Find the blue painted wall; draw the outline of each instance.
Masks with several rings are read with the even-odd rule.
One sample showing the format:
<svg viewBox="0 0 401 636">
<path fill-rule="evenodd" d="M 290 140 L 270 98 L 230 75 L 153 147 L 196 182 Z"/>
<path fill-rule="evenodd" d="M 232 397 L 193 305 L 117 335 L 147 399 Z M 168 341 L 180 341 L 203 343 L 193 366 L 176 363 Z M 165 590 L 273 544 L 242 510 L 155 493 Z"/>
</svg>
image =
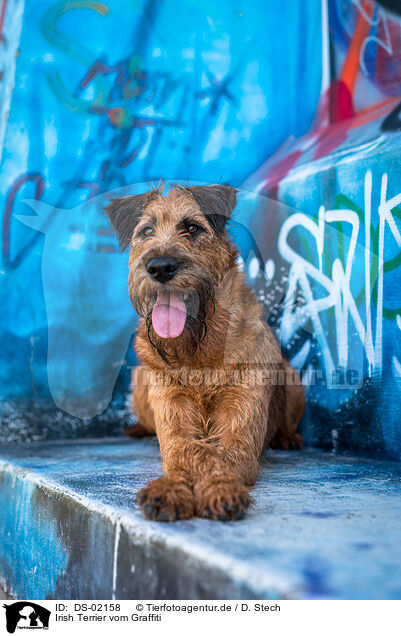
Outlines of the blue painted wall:
<svg viewBox="0 0 401 636">
<path fill-rule="evenodd" d="M 313 119 L 321 84 L 321 17 L 319 3 L 284 0 L 280 3 L 196 0 L 184 3 L 174 0 L 101 3 L 93 1 L 70 2 L 2 0 L 5 79 L 2 113 L 2 170 L 0 176 L 0 216 L 2 220 L 2 260 L 0 274 L 0 347 L 0 384 L 2 432 L 14 422 L 14 437 L 23 426 L 27 437 L 33 426 L 36 436 L 62 434 L 61 427 L 46 416 L 46 432 L 40 425 L 52 404 L 71 416 L 89 419 L 102 413 L 107 408 L 117 377 L 117 396 L 128 384 L 127 358 L 119 374 L 136 321 L 126 293 L 126 255 L 121 256 L 103 211 L 104 194 L 122 188 L 127 192 L 141 191 L 148 180 L 169 179 L 213 182 L 228 181 L 237 186 L 290 135 L 298 136 L 308 130 Z M 68 433 L 86 430 L 76 423 L 65 428 Z M 18 216 L 33 215 L 22 223 Z M 40 203 L 28 206 L 26 198 Z"/>
</svg>

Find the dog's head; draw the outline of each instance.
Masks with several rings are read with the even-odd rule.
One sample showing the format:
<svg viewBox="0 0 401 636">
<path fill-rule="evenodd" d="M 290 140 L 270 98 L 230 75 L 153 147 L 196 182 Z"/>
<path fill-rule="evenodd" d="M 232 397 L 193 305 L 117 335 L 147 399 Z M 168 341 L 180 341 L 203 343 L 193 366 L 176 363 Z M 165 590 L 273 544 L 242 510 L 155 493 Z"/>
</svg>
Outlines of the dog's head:
<svg viewBox="0 0 401 636">
<path fill-rule="evenodd" d="M 225 225 L 236 203 L 236 190 L 227 185 L 185 187 L 175 186 L 163 197 L 162 187 L 145 194 L 129 196 L 113 200 L 106 209 L 117 234 L 122 251 L 130 245 L 129 270 L 129 290 L 131 301 L 139 315 L 146 319 L 150 341 L 161 353 L 165 346 L 164 340 L 182 337 L 196 347 L 205 335 L 207 318 L 213 313 L 216 288 L 226 273 L 234 264 L 235 253 L 229 241 Z"/>
</svg>

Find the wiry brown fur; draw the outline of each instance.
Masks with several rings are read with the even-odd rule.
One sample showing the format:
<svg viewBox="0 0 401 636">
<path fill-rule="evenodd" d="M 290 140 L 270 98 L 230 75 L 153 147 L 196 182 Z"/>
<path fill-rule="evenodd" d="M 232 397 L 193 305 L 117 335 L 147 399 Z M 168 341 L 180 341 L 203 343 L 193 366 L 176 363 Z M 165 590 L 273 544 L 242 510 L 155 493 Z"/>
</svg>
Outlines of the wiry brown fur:
<svg viewBox="0 0 401 636">
<path fill-rule="evenodd" d="M 195 188 L 174 188 L 164 197 L 159 189 L 147 195 L 129 197 L 112 202 L 107 210 L 119 236 L 122 248 L 130 242 L 129 271 L 129 291 L 131 300 L 141 317 L 135 348 L 144 368 L 159 372 L 157 382 L 134 381 L 132 403 L 139 425 L 129 430 L 133 436 L 157 433 L 165 477 L 152 481 L 139 492 L 137 500 L 146 517 L 153 520 L 170 521 L 197 516 L 223 520 L 241 519 L 251 503 L 250 488 L 256 480 L 261 453 L 267 447 L 299 448 L 303 441 L 296 430 L 305 407 L 301 383 L 254 382 L 241 375 L 235 382 L 221 382 L 221 377 L 203 378 L 203 371 L 213 369 L 233 372 L 257 369 L 283 377 L 289 367 L 274 337 L 262 318 L 261 308 L 236 264 L 237 253 L 225 229 L 225 223 L 236 203 L 235 189 L 225 186 L 206 186 Z M 152 326 L 151 312 L 160 288 L 168 288 L 184 297 L 188 312 L 187 324 L 178 338 L 159 339 Z M 144 267 L 152 256 L 171 256 L 179 262 L 178 274 L 163 286 L 151 278 Z M 183 227 L 183 219 L 202 227 L 200 236 L 190 237 Z M 198 372 L 197 382 L 186 382 L 175 372 L 184 369 Z M 143 228 L 150 225 L 155 229 L 149 238 L 142 235 Z"/>
</svg>

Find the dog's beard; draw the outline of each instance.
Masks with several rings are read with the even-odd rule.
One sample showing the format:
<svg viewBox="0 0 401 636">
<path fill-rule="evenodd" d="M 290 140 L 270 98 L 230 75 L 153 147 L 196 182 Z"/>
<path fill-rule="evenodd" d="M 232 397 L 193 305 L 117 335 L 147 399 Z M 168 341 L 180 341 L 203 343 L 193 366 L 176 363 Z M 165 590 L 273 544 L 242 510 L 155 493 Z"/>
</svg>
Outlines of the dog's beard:
<svg viewBox="0 0 401 636">
<path fill-rule="evenodd" d="M 181 335 L 176 338 L 160 338 L 155 331 L 152 320 L 152 313 L 158 294 L 158 289 L 147 290 L 147 295 L 139 300 L 137 295 L 134 305 L 137 311 L 145 320 L 148 339 L 150 343 L 156 350 L 162 359 L 168 364 L 182 361 L 182 353 L 192 357 L 206 336 L 207 332 L 207 321 L 213 313 L 215 305 L 214 292 L 214 284 L 206 278 L 201 281 L 197 280 L 197 289 L 187 289 L 183 292 L 177 288 L 169 287 L 176 294 L 180 295 L 186 305 L 187 315 L 185 326 Z"/>
</svg>

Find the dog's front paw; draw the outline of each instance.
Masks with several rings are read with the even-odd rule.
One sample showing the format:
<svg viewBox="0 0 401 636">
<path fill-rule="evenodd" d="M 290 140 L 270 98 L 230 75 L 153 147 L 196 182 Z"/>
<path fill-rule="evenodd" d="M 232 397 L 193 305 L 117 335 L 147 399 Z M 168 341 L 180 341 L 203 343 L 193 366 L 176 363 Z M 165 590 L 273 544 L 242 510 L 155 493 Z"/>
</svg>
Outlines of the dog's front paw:
<svg viewBox="0 0 401 636">
<path fill-rule="evenodd" d="M 230 521 L 243 519 L 253 502 L 248 490 L 238 479 L 211 479 L 206 481 L 198 482 L 195 487 L 195 508 L 197 516 L 210 519 L 224 521 Z"/>
<path fill-rule="evenodd" d="M 176 482 L 165 477 L 161 477 L 148 483 L 138 494 L 136 500 L 146 519 L 156 521 L 169 522 L 178 520 L 189 519 L 194 516 L 194 496 L 191 488 L 183 482 Z"/>
</svg>

